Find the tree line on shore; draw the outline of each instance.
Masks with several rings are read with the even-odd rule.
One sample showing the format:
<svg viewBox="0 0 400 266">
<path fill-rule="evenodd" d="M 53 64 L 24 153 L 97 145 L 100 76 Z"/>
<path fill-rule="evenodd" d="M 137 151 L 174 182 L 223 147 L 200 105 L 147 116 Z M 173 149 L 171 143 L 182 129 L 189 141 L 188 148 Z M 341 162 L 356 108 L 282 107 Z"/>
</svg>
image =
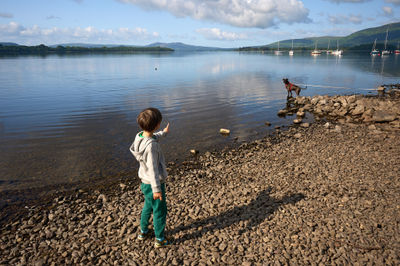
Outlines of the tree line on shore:
<svg viewBox="0 0 400 266">
<path fill-rule="evenodd" d="M 73 54 L 96 53 L 126 53 L 149 52 L 171 52 L 175 50 L 163 47 L 144 47 L 128 46 L 106 47 L 95 47 L 95 48 L 63 46 L 51 47 L 42 44 L 35 46 L 13 45 L 0 45 L 0 55 L 36 55 L 59 54 Z"/>
</svg>

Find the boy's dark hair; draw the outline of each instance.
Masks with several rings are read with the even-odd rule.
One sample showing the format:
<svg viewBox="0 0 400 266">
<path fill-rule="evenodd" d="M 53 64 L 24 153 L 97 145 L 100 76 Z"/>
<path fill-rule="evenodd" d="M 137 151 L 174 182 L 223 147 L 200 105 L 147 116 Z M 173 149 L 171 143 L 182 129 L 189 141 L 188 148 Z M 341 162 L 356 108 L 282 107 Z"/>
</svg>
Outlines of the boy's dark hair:
<svg viewBox="0 0 400 266">
<path fill-rule="evenodd" d="M 139 124 L 140 128 L 146 131 L 153 131 L 162 120 L 162 115 L 160 111 L 156 108 L 150 108 L 152 107 L 144 109 L 138 116 L 137 119 L 137 123 Z"/>
</svg>

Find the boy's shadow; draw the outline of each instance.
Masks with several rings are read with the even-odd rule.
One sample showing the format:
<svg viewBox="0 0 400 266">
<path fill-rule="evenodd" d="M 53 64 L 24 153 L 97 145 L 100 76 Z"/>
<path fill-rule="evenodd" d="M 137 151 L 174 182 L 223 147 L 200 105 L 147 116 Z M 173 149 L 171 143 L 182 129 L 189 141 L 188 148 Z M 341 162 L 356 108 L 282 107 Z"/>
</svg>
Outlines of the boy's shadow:
<svg viewBox="0 0 400 266">
<path fill-rule="evenodd" d="M 195 229 L 196 231 L 186 234 L 180 238 L 175 240 L 176 244 L 187 240 L 199 238 L 206 233 L 222 229 L 241 222 L 247 222 L 245 227 L 238 232 L 242 234 L 250 230 L 261 223 L 278 209 L 282 205 L 291 203 L 293 204 L 299 201 L 305 197 L 303 194 L 299 193 L 285 196 L 281 199 L 274 199 L 269 196 L 271 189 L 269 188 L 260 192 L 256 199 L 252 200 L 249 204 L 236 207 L 218 215 L 201 220 L 195 221 L 191 224 L 187 225 L 181 225 L 173 229 L 170 233 L 173 235 L 179 232 L 188 230 L 189 229 Z"/>
</svg>

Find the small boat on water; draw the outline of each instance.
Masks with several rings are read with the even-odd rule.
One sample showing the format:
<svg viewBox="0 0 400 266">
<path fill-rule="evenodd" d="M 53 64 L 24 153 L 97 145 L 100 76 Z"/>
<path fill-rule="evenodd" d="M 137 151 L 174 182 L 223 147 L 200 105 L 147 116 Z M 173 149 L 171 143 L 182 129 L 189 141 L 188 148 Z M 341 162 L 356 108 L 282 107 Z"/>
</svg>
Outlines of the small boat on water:
<svg viewBox="0 0 400 266">
<path fill-rule="evenodd" d="M 276 56 L 277 55 L 281 55 L 282 53 L 283 52 L 279 50 L 279 47 L 280 43 L 278 40 L 278 50 L 277 50 L 274 52 Z"/>
<path fill-rule="evenodd" d="M 384 46 L 384 50 L 382 50 L 382 55 L 388 55 L 391 53 L 389 52 L 391 51 L 387 50 L 387 44 L 388 34 L 388 30 L 387 28 L 386 35 Z"/>
<path fill-rule="evenodd" d="M 315 47 L 315 49 L 310 53 L 314 56 L 322 54 L 321 53 L 321 51 L 317 50 L 317 46 L 318 40 L 316 40 Z"/>
<path fill-rule="evenodd" d="M 326 53 L 328 54 L 332 54 L 334 52 L 331 50 L 329 50 L 330 46 L 330 39 L 328 42 L 328 45 Z"/>
<path fill-rule="evenodd" d="M 377 39 L 375 39 L 372 49 L 370 54 L 374 56 L 379 55 L 380 55 L 379 49 L 378 51 L 376 48 L 376 43 Z"/>
<path fill-rule="evenodd" d="M 393 52 L 396 54 L 400 54 L 400 52 L 399 41 L 398 41 L 397 45 L 397 49 Z"/>
<path fill-rule="evenodd" d="M 339 50 L 339 43 L 337 39 L 337 49 L 334 51 L 332 51 L 333 56 L 334 55 L 341 56 L 343 52 L 342 50 Z"/>
<path fill-rule="evenodd" d="M 289 50 L 289 55 L 294 55 L 293 46 L 293 39 L 292 41 L 292 46 L 290 52 Z"/>
</svg>

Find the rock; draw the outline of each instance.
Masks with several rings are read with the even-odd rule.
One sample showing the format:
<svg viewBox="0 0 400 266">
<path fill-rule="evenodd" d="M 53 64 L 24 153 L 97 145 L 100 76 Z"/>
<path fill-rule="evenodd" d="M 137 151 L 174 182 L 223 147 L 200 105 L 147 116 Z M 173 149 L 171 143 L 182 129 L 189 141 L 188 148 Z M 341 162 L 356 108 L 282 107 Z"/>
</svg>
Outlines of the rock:
<svg viewBox="0 0 400 266">
<path fill-rule="evenodd" d="M 300 133 L 296 133 L 294 136 L 294 138 L 298 139 L 302 137 L 302 134 Z"/>
<path fill-rule="evenodd" d="M 378 96 L 382 96 L 381 97 L 385 95 L 385 87 L 381 86 L 379 86 L 377 90 L 378 92 Z"/>
<path fill-rule="evenodd" d="M 200 152 L 199 151 L 195 149 L 191 149 L 190 152 L 192 155 L 196 155 Z"/>
<path fill-rule="evenodd" d="M 395 120 L 396 119 L 396 115 L 392 114 L 391 113 L 379 110 L 376 110 L 372 117 L 372 121 L 381 123 L 382 122 L 390 122 Z"/>
<path fill-rule="evenodd" d="M 296 96 L 295 102 L 300 105 L 304 105 L 305 104 L 307 100 L 306 101 L 306 97 L 302 96 L 298 96 L 297 98 Z"/>
<path fill-rule="evenodd" d="M 287 110 L 283 109 L 278 111 L 278 116 L 283 116 L 287 114 L 289 112 Z"/>
<path fill-rule="evenodd" d="M 340 133 L 342 130 L 341 126 L 337 125 L 335 125 L 334 131 L 338 133 Z"/>
<path fill-rule="evenodd" d="M 308 123 L 301 123 L 301 125 L 300 126 L 304 128 L 306 128 L 310 127 L 310 124 Z"/>
<path fill-rule="evenodd" d="M 327 130 L 328 129 L 331 127 L 331 123 L 328 122 L 324 124 L 324 126 Z"/>
<path fill-rule="evenodd" d="M 123 191 L 126 187 L 126 185 L 122 183 L 120 183 L 120 187 Z"/>
<path fill-rule="evenodd" d="M 303 106 L 303 110 L 306 111 L 311 111 L 312 107 L 312 105 L 311 104 L 307 104 Z"/>
<path fill-rule="evenodd" d="M 98 203 L 100 200 L 103 204 L 107 202 L 107 198 L 104 194 L 100 194 L 97 199 Z"/>
<path fill-rule="evenodd" d="M 305 116 L 305 112 L 299 111 L 296 113 L 297 117 L 301 118 Z"/>
<path fill-rule="evenodd" d="M 54 217 L 54 213 L 53 215 L 52 213 L 48 215 L 48 219 L 49 221 L 53 221 L 55 216 Z"/>
<path fill-rule="evenodd" d="M 225 135 L 229 135 L 230 134 L 230 130 L 228 129 L 221 128 L 220 130 L 220 134 Z"/>
<path fill-rule="evenodd" d="M 365 107 L 362 105 L 357 105 L 356 107 L 352 112 L 353 115 L 360 115 L 364 113 Z"/>
<path fill-rule="evenodd" d="M 297 124 L 300 124 L 302 121 L 302 119 L 295 119 L 294 118 L 293 123 Z"/>
<path fill-rule="evenodd" d="M 224 251 L 225 250 L 227 246 L 225 242 L 222 242 L 218 247 L 220 251 Z"/>
<path fill-rule="evenodd" d="M 354 95 L 350 96 L 347 98 L 348 105 L 349 104 L 351 104 L 356 102 L 356 96 Z"/>
<path fill-rule="evenodd" d="M 311 105 L 315 105 L 314 106 L 319 102 L 319 98 L 317 97 L 313 97 L 311 100 Z"/>
<path fill-rule="evenodd" d="M 265 122 L 266 127 L 267 126 L 271 126 L 271 123 L 267 121 L 268 122 Z"/>
</svg>

